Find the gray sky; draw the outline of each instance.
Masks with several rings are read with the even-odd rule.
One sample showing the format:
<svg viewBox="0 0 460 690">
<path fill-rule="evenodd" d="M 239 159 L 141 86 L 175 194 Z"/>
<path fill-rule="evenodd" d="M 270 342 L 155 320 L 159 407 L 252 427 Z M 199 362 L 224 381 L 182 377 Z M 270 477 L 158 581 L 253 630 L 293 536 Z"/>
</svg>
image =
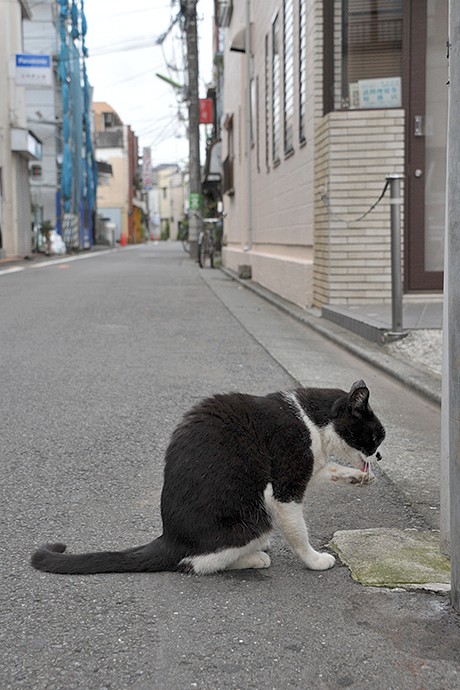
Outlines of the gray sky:
<svg viewBox="0 0 460 690">
<path fill-rule="evenodd" d="M 155 76 L 156 72 L 170 77 L 183 84 L 184 47 L 181 41 L 179 27 L 175 26 L 162 47 L 153 45 L 158 36 L 165 32 L 179 10 L 179 1 L 166 0 L 85 0 L 85 9 L 88 27 L 86 41 L 89 52 L 87 66 L 89 79 L 94 89 L 94 100 L 107 102 L 115 109 L 125 124 L 129 124 L 139 138 L 140 152 L 143 146 L 152 146 L 152 164 L 181 161 L 188 157 L 188 143 L 186 137 L 186 122 L 180 122 L 178 116 L 178 96 L 174 89 Z M 213 0 L 198 0 L 198 24 L 200 67 L 200 97 L 206 97 L 206 83 L 211 80 L 212 68 L 212 26 Z M 181 104 L 180 110 L 186 119 L 187 115 L 186 104 Z M 177 73 L 173 67 L 177 67 L 181 70 Z"/>
</svg>

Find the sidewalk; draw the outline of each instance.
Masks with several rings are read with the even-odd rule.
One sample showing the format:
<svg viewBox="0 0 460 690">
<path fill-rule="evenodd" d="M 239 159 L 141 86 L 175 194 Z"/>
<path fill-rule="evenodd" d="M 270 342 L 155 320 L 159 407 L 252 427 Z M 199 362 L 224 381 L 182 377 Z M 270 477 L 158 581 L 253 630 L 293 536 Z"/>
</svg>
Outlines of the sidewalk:
<svg viewBox="0 0 460 690">
<path fill-rule="evenodd" d="M 440 304 L 434 306 L 435 315 L 430 311 L 427 317 L 426 329 L 420 330 L 424 321 L 419 317 L 417 323 L 417 330 L 410 333 L 406 338 L 399 341 L 382 345 L 370 341 L 334 322 L 322 317 L 318 310 L 304 310 L 276 295 L 250 280 L 242 280 L 233 272 L 225 268 L 220 268 L 226 275 L 307 326 L 413 389 L 431 401 L 440 405 L 441 401 L 440 353 L 442 334 L 441 329 L 433 329 L 433 324 L 441 324 Z M 382 324 L 387 324 L 387 320 L 382 320 Z"/>
</svg>

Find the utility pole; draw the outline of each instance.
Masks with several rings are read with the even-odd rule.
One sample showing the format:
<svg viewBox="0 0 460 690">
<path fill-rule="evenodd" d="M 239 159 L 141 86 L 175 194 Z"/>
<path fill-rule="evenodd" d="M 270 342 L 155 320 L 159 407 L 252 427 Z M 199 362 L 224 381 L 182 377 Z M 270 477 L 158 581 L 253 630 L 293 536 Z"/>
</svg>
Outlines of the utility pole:
<svg viewBox="0 0 460 690">
<path fill-rule="evenodd" d="M 197 0 L 181 0 L 181 11 L 185 18 L 188 78 L 188 89 L 187 96 L 188 100 L 189 154 L 189 183 L 190 187 L 189 212 L 189 230 L 190 254 L 192 259 L 196 259 L 198 255 L 198 237 L 202 227 L 201 214 L 201 181 L 200 158 L 198 86 L 198 52 L 197 29 Z"/>
<path fill-rule="evenodd" d="M 460 3 L 456 0 L 449 0 L 449 93 L 447 155 L 447 266 L 446 264 L 448 290 L 444 297 L 448 301 L 447 312 L 447 324 L 443 324 L 448 342 L 447 364 L 444 368 L 443 375 L 448 375 L 448 421 L 449 443 L 448 447 L 450 475 L 450 533 L 451 555 L 451 601 L 455 610 L 460 613 L 460 206 L 458 192 L 460 185 L 460 14 Z"/>
</svg>

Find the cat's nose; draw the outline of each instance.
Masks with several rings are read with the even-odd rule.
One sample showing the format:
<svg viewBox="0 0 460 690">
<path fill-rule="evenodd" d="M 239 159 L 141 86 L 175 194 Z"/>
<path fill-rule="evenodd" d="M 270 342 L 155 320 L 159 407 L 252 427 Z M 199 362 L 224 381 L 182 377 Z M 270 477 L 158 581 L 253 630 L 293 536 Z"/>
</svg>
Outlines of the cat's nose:
<svg viewBox="0 0 460 690">
<path fill-rule="evenodd" d="M 375 455 L 377 461 L 380 461 L 382 458 L 381 454 L 379 453 L 381 452 L 377 452 Z"/>
</svg>

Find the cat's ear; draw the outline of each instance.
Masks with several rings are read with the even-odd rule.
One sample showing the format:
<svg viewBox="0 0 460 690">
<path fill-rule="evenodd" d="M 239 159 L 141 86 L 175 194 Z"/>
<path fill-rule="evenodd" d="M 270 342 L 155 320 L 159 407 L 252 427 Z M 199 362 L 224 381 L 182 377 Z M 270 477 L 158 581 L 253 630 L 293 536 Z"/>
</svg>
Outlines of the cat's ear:
<svg viewBox="0 0 460 690">
<path fill-rule="evenodd" d="M 362 412 L 366 410 L 368 406 L 369 396 L 369 390 L 367 386 L 363 380 L 358 380 L 352 384 L 349 395 L 349 400 L 352 412 L 358 413 Z"/>
</svg>

